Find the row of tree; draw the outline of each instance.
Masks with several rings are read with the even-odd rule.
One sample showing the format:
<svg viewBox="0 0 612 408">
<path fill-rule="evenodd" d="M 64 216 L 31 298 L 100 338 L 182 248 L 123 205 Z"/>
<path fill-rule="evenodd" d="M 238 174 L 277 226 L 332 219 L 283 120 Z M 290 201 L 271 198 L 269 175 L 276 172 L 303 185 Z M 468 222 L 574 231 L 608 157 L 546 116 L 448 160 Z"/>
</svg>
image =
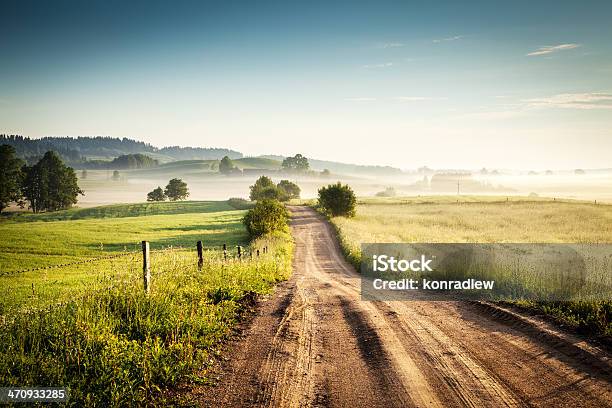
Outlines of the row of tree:
<svg viewBox="0 0 612 408">
<path fill-rule="evenodd" d="M 172 178 L 168 183 L 164 190 L 159 186 L 147 194 L 147 201 L 154 202 L 159 202 L 167 200 L 174 201 L 185 200 L 189 196 L 189 192 L 188 188 L 187 183 L 182 180 L 177 178 Z"/>
<path fill-rule="evenodd" d="M 268 176 L 262 176 L 258 179 L 257 179 L 254 185 L 250 186 L 250 195 L 249 197 L 251 201 L 257 201 L 265 199 L 274 199 L 283 202 L 300 197 L 300 187 L 296 184 L 288 180 L 282 180 L 276 185 Z"/>
<path fill-rule="evenodd" d="M 29 166 L 21 159 L 17 157 L 15 148 L 4 144 L 0 148 L 0 213 L 12 202 L 16 203 L 23 208 L 27 203 L 33 212 L 54 211 L 68 208 L 77 203 L 77 197 L 84 194 L 78 185 L 76 174 L 71 167 L 66 166 L 58 154 L 53 151 L 48 151 L 36 164 Z"/>
<path fill-rule="evenodd" d="M 300 154 L 296 154 L 295 156 L 285 158 L 282 162 L 281 166 L 284 171 L 290 173 L 303 173 L 309 171 L 309 164 L 308 159 Z M 219 173 L 226 175 L 240 175 L 242 172 L 233 162 L 228 156 L 224 156 L 220 161 L 218 167 Z"/>
<path fill-rule="evenodd" d="M 283 180 L 275 185 L 271 179 L 262 175 L 250 188 L 250 199 L 256 202 L 255 206 L 249 210 L 243 219 L 243 223 L 252 237 L 256 237 L 278 231 L 287 230 L 289 213 L 282 202 L 294 198 L 299 198 L 300 190 L 299 186 L 287 180 Z M 318 205 L 321 210 L 331 216 L 342 216 L 351 217 L 355 215 L 356 197 L 351 187 L 340 182 L 322 187 L 318 190 Z"/>
</svg>

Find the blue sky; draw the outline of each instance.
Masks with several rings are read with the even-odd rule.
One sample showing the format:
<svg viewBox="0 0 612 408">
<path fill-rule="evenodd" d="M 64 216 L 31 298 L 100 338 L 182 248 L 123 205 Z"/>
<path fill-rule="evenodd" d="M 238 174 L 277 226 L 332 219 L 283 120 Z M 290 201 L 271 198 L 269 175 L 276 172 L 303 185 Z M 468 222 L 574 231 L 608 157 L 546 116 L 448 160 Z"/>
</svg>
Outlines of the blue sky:
<svg viewBox="0 0 612 408">
<path fill-rule="evenodd" d="M 414 168 L 425 164 L 434 167 L 509 167 L 529 169 L 591 167 L 612 167 L 609 156 L 612 143 L 612 2 L 516 1 L 474 1 L 270 2 L 132 1 L 2 1 L 0 21 L 0 132 L 38 137 L 48 135 L 106 135 L 141 139 L 157 145 L 227 146 L 249 154 L 303 154 L 316 158 Z"/>
</svg>

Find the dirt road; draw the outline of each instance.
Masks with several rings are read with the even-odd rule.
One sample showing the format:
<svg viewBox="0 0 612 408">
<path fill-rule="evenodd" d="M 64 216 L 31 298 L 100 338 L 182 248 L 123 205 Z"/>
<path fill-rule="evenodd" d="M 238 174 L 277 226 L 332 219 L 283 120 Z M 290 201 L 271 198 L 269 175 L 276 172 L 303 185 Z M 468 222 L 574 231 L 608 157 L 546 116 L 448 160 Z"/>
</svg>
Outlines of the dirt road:
<svg viewBox="0 0 612 408">
<path fill-rule="evenodd" d="M 375 302 L 361 300 L 359 276 L 343 259 L 331 230 L 325 221 L 308 207 L 292 207 L 292 230 L 296 243 L 294 274 L 289 281 L 281 285 L 272 298 L 265 302 L 244 332 L 244 337 L 230 345 L 229 358 L 219 369 L 219 385 L 200 390 L 199 401 L 205 406 L 229 406 L 307 407 L 311 406 L 356 407 L 466 406 L 479 407 L 527 406 L 565 407 L 612 406 L 612 394 L 609 362 L 597 367 L 578 354 L 565 352 L 523 328 L 501 321 L 473 303 L 429 301 Z"/>
</svg>

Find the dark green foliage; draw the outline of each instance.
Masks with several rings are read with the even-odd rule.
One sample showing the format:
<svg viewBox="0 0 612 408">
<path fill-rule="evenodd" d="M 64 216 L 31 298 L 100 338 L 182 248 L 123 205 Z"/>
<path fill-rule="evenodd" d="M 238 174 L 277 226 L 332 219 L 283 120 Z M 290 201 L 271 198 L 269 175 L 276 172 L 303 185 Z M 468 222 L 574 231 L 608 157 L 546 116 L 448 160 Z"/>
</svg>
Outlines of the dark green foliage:
<svg viewBox="0 0 612 408">
<path fill-rule="evenodd" d="M 248 211 L 243 220 L 244 225 L 246 226 L 247 230 L 251 237 L 258 237 L 268 233 L 272 233 L 278 231 L 283 231 L 287 229 L 289 215 L 285 206 L 276 200 L 263 199 L 257 202 L 254 208 Z"/>
<path fill-rule="evenodd" d="M 295 195 L 296 187 L 298 196 L 299 198 L 299 187 L 293 183 L 292 183 L 287 180 L 283 180 L 277 187 L 269 177 L 265 176 L 261 176 L 250 188 L 250 198 L 252 201 L 256 201 L 265 199 L 283 201 L 287 201 L 292 197 L 281 185 L 292 191 Z"/>
<path fill-rule="evenodd" d="M 288 201 L 288 196 L 285 191 L 281 189 L 276 186 L 270 186 L 272 187 L 267 187 L 262 190 L 259 195 L 259 200 L 267 199 L 269 200 Z"/>
<path fill-rule="evenodd" d="M 170 180 L 165 190 L 165 194 L 171 201 L 184 200 L 189 196 L 189 192 L 186 183 L 180 179 L 175 178 Z"/>
<path fill-rule="evenodd" d="M 158 187 L 147 194 L 147 201 L 155 201 L 153 202 L 165 201 L 167 197 L 163 189 L 159 186 Z"/>
<path fill-rule="evenodd" d="M 322 208 L 325 211 L 332 216 L 344 216 L 351 217 L 355 215 L 356 198 L 352 189 L 347 185 L 343 185 L 339 182 L 337 183 L 323 187 L 318 190 L 318 203 Z"/>
<path fill-rule="evenodd" d="M 0 148 L 0 212 L 6 208 L 10 202 L 19 202 L 22 196 L 21 185 L 23 177 L 22 166 L 23 168 L 24 163 L 21 159 L 17 158 L 15 149 L 11 146 L 7 145 L 2 145 Z"/>
<path fill-rule="evenodd" d="M 116 181 L 120 180 L 121 176 L 120 177 L 120 172 L 118 170 L 114 170 L 113 172 L 112 179 Z"/>
<path fill-rule="evenodd" d="M 532 306 L 567 323 L 576 328 L 578 332 L 589 335 L 601 335 L 608 336 L 612 335 L 612 300 L 598 302 L 590 301 L 569 301 L 547 302 L 537 302 Z"/>
<path fill-rule="evenodd" d="M 234 168 L 235 167 L 232 161 L 228 156 L 224 156 L 219 163 L 219 172 L 226 175 L 230 174 Z"/>
<path fill-rule="evenodd" d="M 301 191 L 300 187 L 296 184 L 288 180 L 282 180 L 278 183 L 277 187 L 285 193 L 287 197 L 287 199 L 296 199 L 300 197 L 300 193 Z"/>
<path fill-rule="evenodd" d="M 62 209 L 67 209 L 77 202 L 77 196 L 84 193 L 78 186 L 76 174 L 72 168 L 65 166 L 56 152 L 48 151 L 36 165 L 26 169 L 26 176 L 23 185 L 23 192 L 30 204 L 30 208 L 35 212 L 46 211 L 54 211 Z"/>
<path fill-rule="evenodd" d="M 255 181 L 254 185 L 250 186 L 250 201 L 256 201 L 263 198 L 262 194 L 264 190 L 271 188 L 277 188 L 273 182 L 269 177 L 265 176 L 261 176 Z"/>
<path fill-rule="evenodd" d="M 115 169 L 137 169 L 154 167 L 158 165 L 158 161 L 153 159 L 150 157 L 143 154 L 129 154 L 127 155 L 122 155 L 114 159 L 110 162 L 109 167 Z"/>
<path fill-rule="evenodd" d="M 142 153 L 155 153 L 170 157 L 177 160 L 217 160 L 224 156 L 228 156 L 233 159 L 241 158 L 242 154 L 232 150 L 217 148 L 199 148 L 172 146 L 159 149 L 147 143 L 125 138 L 99 137 L 45 137 L 38 139 L 33 139 L 17 135 L 0 135 L 0 144 L 7 144 L 16 148 L 18 158 L 41 157 L 47 151 L 52 150 L 57 152 L 66 160 L 71 163 L 86 165 L 91 162 L 85 162 L 86 156 L 94 156 L 110 158 L 124 155 Z M 103 168 L 98 165 L 93 168 Z"/>
<path fill-rule="evenodd" d="M 296 154 L 295 156 L 285 158 L 282 163 L 282 168 L 287 171 L 298 172 L 304 172 L 308 170 L 309 166 L 308 159 L 300 154 Z"/>
</svg>

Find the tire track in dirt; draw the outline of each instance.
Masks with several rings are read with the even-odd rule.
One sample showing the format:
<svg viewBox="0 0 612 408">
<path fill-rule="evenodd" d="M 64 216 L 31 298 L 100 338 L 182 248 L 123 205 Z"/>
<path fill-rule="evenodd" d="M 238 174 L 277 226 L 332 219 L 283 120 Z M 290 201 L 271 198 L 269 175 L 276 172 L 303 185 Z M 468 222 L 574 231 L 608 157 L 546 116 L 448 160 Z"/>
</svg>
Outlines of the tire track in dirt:
<svg viewBox="0 0 612 408">
<path fill-rule="evenodd" d="M 330 226 L 309 207 L 292 207 L 292 232 L 296 242 L 293 277 L 280 285 L 271 299 L 262 303 L 257 314 L 244 330 L 244 338 L 233 343 L 228 352 L 229 360 L 218 368 L 219 385 L 215 387 L 200 387 L 193 393 L 202 406 L 335 407 L 364 407 L 455 406 L 480 407 L 527 406 L 598 407 L 611 406 L 612 394 L 610 379 L 606 371 L 580 362 L 521 330 L 490 316 L 480 308 L 466 302 L 416 300 L 399 302 L 362 300 L 359 276 L 343 258 Z"/>
</svg>

